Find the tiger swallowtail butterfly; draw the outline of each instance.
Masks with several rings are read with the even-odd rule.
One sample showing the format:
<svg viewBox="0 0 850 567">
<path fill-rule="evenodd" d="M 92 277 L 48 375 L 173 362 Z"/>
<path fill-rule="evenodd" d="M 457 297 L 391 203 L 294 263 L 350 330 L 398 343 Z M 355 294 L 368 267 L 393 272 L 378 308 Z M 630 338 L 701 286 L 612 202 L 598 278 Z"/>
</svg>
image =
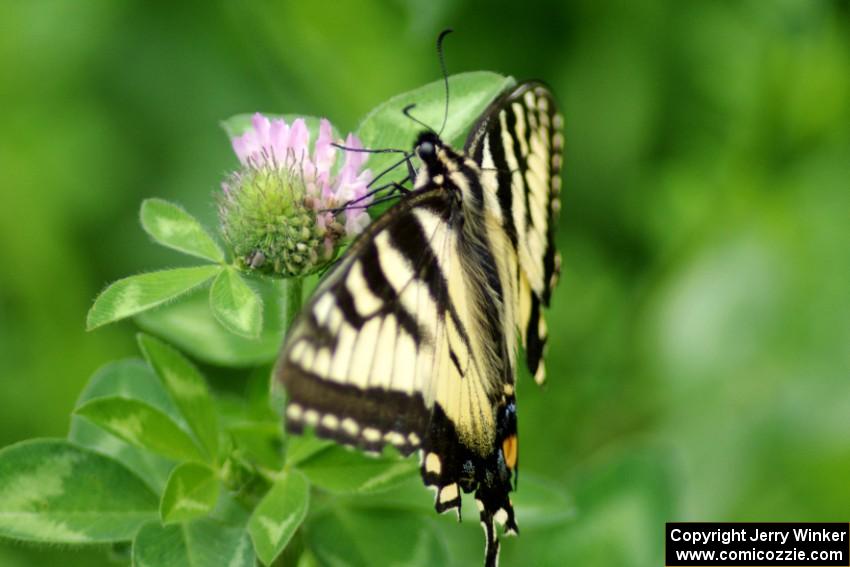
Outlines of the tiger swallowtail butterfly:
<svg viewBox="0 0 850 567">
<path fill-rule="evenodd" d="M 537 82 L 526 82 L 508 89 L 489 105 L 472 128 L 462 152 L 452 149 L 430 130 L 420 134 L 413 147 L 421 163 L 410 190 L 368 226 L 325 276 L 288 333 L 275 373 L 287 391 L 286 428 L 295 434 L 310 425 L 318 436 L 374 452 L 390 444 L 405 456 L 420 450 L 423 483 L 436 489 L 436 511 L 461 510 L 461 492 L 474 492 L 486 537 L 485 564 L 497 566 L 499 546 L 496 524 L 510 534 L 518 531 L 510 496 L 518 469 L 517 414 L 515 387 L 518 343 L 524 347 L 526 366 L 539 384 L 544 380 L 543 357 L 548 333 L 542 311 L 547 307 L 559 274 L 560 258 L 555 245 L 555 228 L 560 206 L 563 123 L 549 88 Z"/>
</svg>

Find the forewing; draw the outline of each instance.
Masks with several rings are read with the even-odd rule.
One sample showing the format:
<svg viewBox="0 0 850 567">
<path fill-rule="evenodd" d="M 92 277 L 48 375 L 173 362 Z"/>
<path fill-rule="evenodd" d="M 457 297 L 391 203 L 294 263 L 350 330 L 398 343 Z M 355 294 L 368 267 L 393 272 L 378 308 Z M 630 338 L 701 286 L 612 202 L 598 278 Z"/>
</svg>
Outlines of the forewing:
<svg viewBox="0 0 850 567">
<path fill-rule="evenodd" d="M 287 429 L 297 432 L 305 425 L 314 426 L 318 435 L 376 452 L 389 443 L 406 455 L 424 444 L 430 432 L 434 403 L 441 403 L 441 408 L 467 440 L 492 437 L 492 411 L 487 404 L 466 333 L 465 303 L 450 298 L 464 298 L 467 291 L 462 278 L 452 277 L 452 264 L 457 264 L 456 234 L 452 226 L 453 202 L 445 190 L 431 186 L 406 197 L 367 228 L 323 282 L 291 328 L 276 373 L 288 392 Z"/>
<path fill-rule="evenodd" d="M 538 82 L 522 83 L 492 103 L 468 138 L 465 150 L 483 169 L 486 189 L 495 192 L 502 227 L 515 250 L 518 262 L 515 309 L 528 367 L 537 382 L 542 384 L 546 373 L 542 361 L 548 333 L 541 309 L 547 306 L 560 272 L 560 258 L 555 245 L 555 232 L 560 207 L 561 171 L 563 149 L 562 118 L 547 87 Z"/>
</svg>

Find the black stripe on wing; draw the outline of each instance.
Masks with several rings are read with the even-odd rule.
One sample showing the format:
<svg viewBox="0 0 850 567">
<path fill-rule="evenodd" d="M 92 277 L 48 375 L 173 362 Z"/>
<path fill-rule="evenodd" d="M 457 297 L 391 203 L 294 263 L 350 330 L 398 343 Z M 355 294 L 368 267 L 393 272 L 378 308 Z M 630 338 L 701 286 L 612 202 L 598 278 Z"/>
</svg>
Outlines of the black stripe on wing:
<svg viewBox="0 0 850 567">
<path fill-rule="evenodd" d="M 431 239 L 416 216 L 416 210 L 426 210 L 448 225 L 451 220 L 452 202 L 443 189 L 428 189 L 411 193 L 370 225 L 351 246 L 341 261 L 328 272 L 325 279 L 293 325 L 276 370 L 277 379 L 285 386 L 288 396 L 286 415 L 288 430 L 297 433 L 306 425 L 315 427 L 317 435 L 370 451 L 379 451 L 389 443 L 405 455 L 420 447 L 428 428 L 431 410 L 426 404 L 421 391 L 407 392 L 385 387 L 356 384 L 348 379 L 336 379 L 313 371 L 312 359 L 307 369 L 295 359 L 294 352 L 302 343 L 315 352 L 330 348 L 333 366 L 334 356 L 349 357 L 348 364 L 353 362 L 353 354 L 364 326 L 377 319 L 382 328 L 387 318 L 392 316 L 398 329 L 412 340 L 418 356 L 420 344 L 434 342 L 438 329 L 425 327 L 415 313 L 405 307 L 381 264 L 380 251 L 375 239 L 382 234 L 388 235 L 390 246 L 407 261 L 413 279 L 425 284 L 428 295 L 438 311 L 432 319 L 441 325 L 445 314 L 455 312 L 449 298 L 447 281 L 439 266 Z M 332 309 L 341 312 L 346 327 L 357 334 L 349 352 L 340 352 L 340 329 L 331 329 L 330 315 L 319 322 L 315 314 L 317 302 L 332 300 Z M 380 303 L 374 311 L 365 313 L 358 309 L 357 299 L 347 285 L 351 269 L 356 266 L 360 269 L 368 291 Z M 375 344 L 366 358 L 373 363 L 381 357 L 394 357 L 395 344 Z M 416 371 L 416 360 L 410 360 L 410 368 L 392 369 L 392 375 Z M 346 375 L 352 375 L 350 365 Z"/>
<path fill-rule="evenodd" d="M 466 448 L 459 440 L 453 423 L 445 414 L 439 404 L 435 405 L 426 439 L 423 445 L 421 472 L 424 483 L 436 490 L 435 508 L 439 514 L 455 508 L 459 519 L 461 514 L 461 492 L 473 492 L 479 511 L 479 517 L 485 532 L 485 567 L 495 567 L 498 563 L 499 540 L 496 525 L 502 526 L 506 534 L 519 534 L 514 511 L 509 495 L 513 488 L 512 481 L 516 479 L 517 461 L 516 445 L 517 433 L 516 404 L 514 395 L 505 395 L 495 407 L 497 432 L 493 450 L 486 457 Z"/>
<path fill-rule="evenodd" d="M 315 426 L 318 435 L 377 452 L 389 442 L 406 455 L 419 446 L 422 450 L 421 473 L 425 484 L 437 489 L 436 511 L 460 510 L 462 492 L 474 492 L 486 537 L 486 565 L 495 566 L 498 555 L 497 523 L 509 534 L 518 531 L 509 495 L 518 465 L 516 413 L 512 372 L 505 349 L 502 302 L 506 293 L 483 217 L 484 191 L 479 170 L 469 160 L 446 147 L 432 134 L 431 151 L 417 182 L 420 187 L 375 221 L 347 252 L 338 266 L 330 271 L 290 333 L 276 374 L 288 390 L 287 427 L 297 433 L 305 424 Z M 302 342 L 339 349 L 348 341 L 335 325 L 343 324 L 361 332 L 377 318 L 392 316 L 401 321 L 400 312 L 405 311 L 413 321 L 399 324 L 399 335 L 418 333 L 417 349 L 427 343 L 431 331 L 439 354 L 433 359 L 440 363 L 413 392 L 354 383 L 329 371 L 327 377 L 315 371 L 314 359 L 302 366 L 294 352 Z M 403 351 L 393 336 L 360 359 L 366 366 Z M 411 297 L 404 294 L 405 279 L 416 284 L 413 304 L 418 306 L 420 286 L 432 302 L 434 313 L 407 311 Z M 465 407 L 455 404 L 480 383 L 485 381 L 485 394 Z M 359 274 L 361 283 L 344 293 L 342 287 Z M 480 351 L 489 348 L 500 355 L 487 359 Z M 469 422 L 486 414 L 476 429 Z M 446 236 L 437 242 L 433 235 L 440 232 Z M 417 369 L 417 360 L 410 360 L 410 369 Z"/>
<path fill-rule="evenodd" d="M 479 165 L 492 160 L 497 185 L 495 189 L 500 209 L 503 229 L 517 251 L 519 264 L 517 287 L 523 296 L 519 302 L 530 306 L 518 321 L 522 334 L 528 368 L 538 382 L 542 382 L 544 376 L 542 362 L 548 333 L 541 309 L 548 306 L 560 272 L 560 258 L 556 248 L 555 234 L 560 207 L 561 172 L 563 147 L 562 118 L 557 112 L 554 100 L 548 88 L 538 82 L 527 82 L 505 93 L 490 105 L 471 132 L 466 145 L 467 151 Z M 542 203 L 535 199 L 531 177 L 535 175 L 530 164 L 531 158 L 542 161 L 547 170 Z M 542 249 L 534 252 L 530 259 L 524 259 L 521 253 L 522 246 L 527 246 L 532 232 L 545 238 Z M 542 207 L 539 216 L 532 213 L 534 207 Z M 546 143 L 536 145 L 532 140 L 537 134 L 538 140 Z M 515 181 L 517 172 L 521 181 Z M 517 200 L 516 191 L 522 192 Z"/>
<path fill-rule="evenodd" d="M 378 249 L 373 242 L 368 242 L 363 248 L 362 254 L 358 260 L 363 270 L 363 275 L 371 293 L 381 300 L 383 304 L 381 309 L 372 313 L 360 314 L 356 307 L 356 300 L 346 285 L 337 285 L 334 289 L 337 305 L 341 310 L 348 324 L 357 329 L 361 329 L 369 320 L 375 317 L 392 313 L 395 317 L 398 325 L 418 343 L 424 340 L 427 330 L 421 328 L 414 314 L 397 305 L 397 297 L 380 266 Z M 424 249 L 430 249 L 427 243 L 427 238 L 423 237 Z M 388 230 L 392 233 L 392 225 Z M 422 258 L 419 262 L 427 260 Z M 436 274 L 437 278 L 442 274 Z"/>
</svg>

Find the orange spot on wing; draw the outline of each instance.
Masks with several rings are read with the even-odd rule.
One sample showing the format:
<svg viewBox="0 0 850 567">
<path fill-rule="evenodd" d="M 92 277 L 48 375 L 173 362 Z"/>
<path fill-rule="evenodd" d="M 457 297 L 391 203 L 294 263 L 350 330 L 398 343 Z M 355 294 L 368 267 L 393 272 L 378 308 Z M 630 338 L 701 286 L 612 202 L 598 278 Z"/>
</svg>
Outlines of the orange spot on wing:
<svg viewBox="0 0 850 567">
<path fill-rule="evenodd" d="M 502 447 L 504 457 L 507 467 L 512 470 L 516 468 L 518 453 L 518 441 L 516 435 L 511 435 L 503 440 Z"/>
</svg>

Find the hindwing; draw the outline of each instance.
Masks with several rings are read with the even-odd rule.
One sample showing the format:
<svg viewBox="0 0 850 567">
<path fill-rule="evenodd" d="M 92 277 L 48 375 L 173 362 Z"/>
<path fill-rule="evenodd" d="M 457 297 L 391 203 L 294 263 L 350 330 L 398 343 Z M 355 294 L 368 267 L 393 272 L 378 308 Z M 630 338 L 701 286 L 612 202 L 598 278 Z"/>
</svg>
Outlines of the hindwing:
<svg viewBox="0 0 850 567">
<path fill-rule="evenodd" d="M 527 82 L 505 93 L 490 105 L 471 132 L 464 150 L 482 167 L 482 181 L 493 198 L 490 208 L 498 218 L 505 235 L 512 245 L 518 257 L 514 303 L 517 308 L 517 320 L 529 370 L 539 384 L 545 380 L 545 370 L 542 361 L 548 333 L 541 309 L 548 307 L 551 295 L 560 274 L 560 256 L 556 248 L 555 233 L 560 208 L 561 172 L 563 156 L 563 119 L 548 88 L 538 82 Z"/>
</svg>

